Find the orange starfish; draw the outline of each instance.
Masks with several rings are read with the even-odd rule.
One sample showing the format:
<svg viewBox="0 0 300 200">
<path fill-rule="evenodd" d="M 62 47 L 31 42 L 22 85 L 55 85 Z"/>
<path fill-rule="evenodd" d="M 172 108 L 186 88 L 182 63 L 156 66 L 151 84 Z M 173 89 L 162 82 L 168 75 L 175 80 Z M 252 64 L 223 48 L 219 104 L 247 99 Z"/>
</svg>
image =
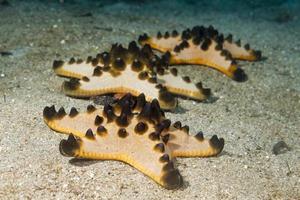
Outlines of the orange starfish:
<svg viewBox="0 0 300 200">
<path fill-rule="evenodd" d="M 148 102 L 156 98 L 163 109 L 172 109 L 176 107 L 177 102 L 173 94 L 184 96 L 197 100 L 206 100 L 210 94 L 210 90 L 202 87 L 201 82 L 193 84 L 188 76 L 183 77 L 179 76 L 176 68 L 168 69 L 163 59 L 160 59 L 154 55 L 149 45 L 146 45 L 141 49 L 132 41 L 127 49 L 117 44 L 113 45 L 109 53 L 105 52 L 99 54 L 94 58 L 90 56 L 85 60 L 71 58 L 69 62 L 59 61 L 54 61 L 53 68 L 57 75 L 64 76 L 72 79 L 63 83 L 63 89 L 64 93 L 70 96 L 79 97 L 88 97 L 105 94 L 114 93 L 131 93 L 135 96 L 144 93 Z"/>
<path fill-rule="evenodd" d="M 142 94 L 135 98 L 128 94 L 116 101 L 113 105 L 105 105 L 103 110 L 97 109 L 91 105 L 87 107 L 87 111 L 80 113 L 73 107 L 68 115 L 62 107 L 57 112 L 54 107 L 45 107 L 44 112 L 44 121 L 50 128 L 58 132 L 64 133 L 69 135 L 68 140 L 62 140 L 59 147 L 61 154 L 67 156 L 82 158 L 106 160 L 118 160 L 129 164 L 148 176 L 162 186 L 168 189 L 175 189 L 181 187 L 183 183 L 182 177 L 179 172 L 174 163 L 176 157 L 201 157 L 214 156 L 218 154 L 222 151 L 224 144 L 224 140 L 215 135 L 208 139 L 204 139 L 202 131 L 195 135 L 189 135 L 189 126 L 182 126 L 179 121 L 172 124 L 170 120 L 165 117 L 164 113 L 160 108 L 158 101 L 155 99 L 151 102 L 146 102 L 144 94 Z"/>
<path fill-rule="evenodd" d="M 139 42 L 143 45 L 148 44 L 153 48 L 166 53 L 165 57 L 171 65 L 184 64 L 194 64 L 205 65 L 216 69 L 233 79 L 237 81 L 243 81 L 247 79 L 247 77 L 243 70 L 237 66 L 235 59 L 247 60 L 252 61 L 259 60 L 261 57 L 261 52 L 251 49 L 249 43 L 242 46 L 240 40 L 233 42 L 231 33 L 224 39 L 223 34 L 219 34 L 217 30 L 210 26 L 206 28 L 202 26 L 196 26 L 191 29 L 193 30 L 187 29 L 180 34 L 175 30 L 170 33 L 166 31 L 163 36 L 159 31 L 156 37 L 150 37 L 146 34 L 139 36 Z"/>
</svg>

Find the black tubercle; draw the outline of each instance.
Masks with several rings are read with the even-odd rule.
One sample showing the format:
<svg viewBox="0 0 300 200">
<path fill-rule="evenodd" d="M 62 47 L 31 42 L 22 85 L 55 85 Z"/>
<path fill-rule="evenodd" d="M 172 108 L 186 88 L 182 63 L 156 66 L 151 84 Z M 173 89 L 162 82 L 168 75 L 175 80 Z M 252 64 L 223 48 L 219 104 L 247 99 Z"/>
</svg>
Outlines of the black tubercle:
<svg viewBox="0 0 300 200">
<path fill-rule="evenodd" d="M 121 114 L 121 115 L 116 118 L 116 122 L 118 126 L 123 127 L 127 127 L 129 124 L 129 120 L 128 122 L 129 118 L 128 120 L 128 115 L 124 113 Z"/>
<path fill-rule="evenodd" d="M 240 39 L 236 41 L 236 45 L 239 47 L 241 47 L 241 40 Z"/>
<path fill-rule="evenodd" d="M 158 32 L 156 37 L 158 38 L 156 39 L 161 39 L 162 37 L 162 33 L 160 32 Z"/>
<path fill-rule="evenodd" d="M 74 117 L 78 115 L 78 112 L 76 108 L 74 107 L 72 107 L 69 114 L 70 117 Z"/>
<path fill-rule="evenodd" d="M 183 80 L 188 83 L 191 83 L 190 77 L 189 76 L 185 76 L 181 78 L 183 79 Z"/>
<path fill-rule="evenodd" d="M 151 123 L 156 123 L 160 122 L 161 118 L 164 117 L 164 113 L 160 108 L 158 101 L 155 99 L 150 103 L 151 102 L 146 102 L 144 106 L 140 112 L 138 116 L 139 119 L 143 119 L 150 122 Z"/>
<path fill-rule="evenodd" d="M 90 80 L 87 76 L 83 76 L 82 79 L 84 82 L 89 82 Z"/>
<path fill-rule="evenodd" d="M 145 96 L 143 93 L 141 94 L 137 97 L 135 109 L 139 111 L 145 106 L 146 102 Z"/>
<path fill-rule="evenodd" d="M 97 58 L 93 58 L 91 61 L 93 67 L 94 65 L 94 67 L 98 65 L 99 61 L 100 60 L 96 57 Z"/>
<path fill-rule="evenodd" d="M 139 36 L 138 41 L 139 42 L 143 42 L 147 40 L 148 38 L 149 40 L 149 36 L 145 33 L 145 34 Z"/>
<path fill-rule="evenodd" d="M 181 175 L 177 169 L 172 169 L 170 170 L 165 172 L 161 179 L 163 183 L 165 188 L 170 190 L 177 189 L 181 187 L 182 187 L 183 183 L 183 179 Z"/>
<path fill-rule="evenodd" d="M 171 160 L 170 162 L 169 162 L 163 166 L 162 170 L 166 172 L 172 170 L 174 170 L 175 169 L 174 164 Z"/>
<path fill-rule="evenodd" d="M 88 64 L 91 63 L 93 59 L 92 56 L 88 56 L 86 60 L 87 65 Z"/>
<path fill-rule="evenodd" d="M 214 148 L 218 150 L 220 152 L 221 152 L 224 146 L 224 140 L 223 138 L 219 138 L 215 135 L 213 135 L 211 139 L 209 141 L 210 145 Z"/>
<path fill-rule="evenodd" d="M 63 66 L 64 62 L 65 61 L 59 60 L 55 60 L 53 63 L 53 68 L 54 70 L 59 68 Z"/>
<path fill-rule="evenodd" d="M 166 53 L 161 56 L 161 64 L 165 66 L 169 65 L 171 56 L 171 54 L 168 50 Z"/>
<path fill-rule="evenodd" d="M 168 129 L 170 127 L 171 123 L 172 122 L 168 119 L 165 119 L 158 124 L 164 129 Z"/>
<path fill-rule="evenodd" d="M 138 122 L 135 127 L 134 131 L 136 132 L 134 133 L 140 134 L 144 134 L 148 129 L 148 125 L 146 123 L 142 122 Z"/>
<path fill-rule="evenodd" d="M 107 130 L 104 126 L 100 125 L 101 126 L 98 126 L 96 131 L 97 135 L 102 136 L 106 135 L 107 134 Z"/>
<path fill-rule="evenodd" d="M 189 132 L 189 126 L 185 125 L 180 129 L 183 131 L 188 134 Z"/>
<path fill-rule="evenodd" d="M 103 123 L 104 119 L 104 118 L 98 115 L 95 117 L 94 123 L 97 127 L 98 126 Z"/>
<path fill-rule="evenodd" d="M 92 130 L 93 129 L 88 129 L 86 132 L 85 137 L 89 139 L 94 140 L 95 138 L 94 134 Z"/>
<path fill-rule="evenodd" d="M 177 76 L 178 72 L 179 71 L 175 68 L 171 68 L 170 71 L 171 74 L 175 76 Z"/>
<path fill-rule="evenodd" d="M 56 118 L 57 113 L 55 109 L 55 106 L 53 105 L 50 107 L 46 106 L 43 111 L 43 117 L 48 120 L 52 120 Z"/>
<path fill-rule="evenodd" d="M 121 138 L 126 138 L 128 135 L 128 133 L 125 128 L 120 128 L 118 131 L 118 136 Z"/>
<path fill-rule="evenodd" d="M 109 123 L 113 121 L 116 117 L 115 112 L 114 114 L 114 110 L 112 106 L 108 104 L 107 103 L 104 107 L 103 114 L 107 119 L 108 124 Z"/>
<path fill-rule="evenodd" d="M 163 154 L 159 159 L 159 161 L 163 163 L 167 162 L 167 164 L 170 160 L 170 158 L 168 154 Z"/>
<path fill-rule="evenodd" d="M 206 38 L 202 43 L 201 45 L 201 49 L 205 51 L 208 50 L 208 49 L 212 42 L 210 39 Z"/>
<path fill-rule="evenodd" d="M 166 39 L 168 39 L 170 36 L 169 32 L 167 32 L 169 31 L 165 32 L 164 37 Z"/>
<path fill-rule="evenodd" d="M 87 112 L 90 113 L 94 112 L 96 110 L 95 106 L 94 106 L 90 104 L 90 105 L 87 106 Z"/>
<path fill-rule="evenodd" d="M 166 134 L 162 136 L 161 137 L 162 141 L 166 144 L 168 143 L 170 136 L 170 134 Z"/>
<path fill-rule="evenodd" d="M 248 43 L 244 45 L 244 47 L 246 50 L 250 50 L 250 45 Z"/>
<path fill-rule="evenodd" d="M 192 37 L 192 33 L 191 33 L 190 29 L 187 29 L 183 31 L 181 35 L 182 40 L 188 40 Z"/>
<path fill-rule="evenodd" d="M 69 60 L 68 64 L 74 64 L 76 61 L 74 57 L 73 57 Z"/>
<path fill-rule="evenodd" d="M 160 152 L 160 153 L 164 153 L 165 149 L 164 143 L 159 143 L 154 146 L 154 150 Z"/>
<path fill-rule="evenodd" d="M 125 69 L 126 65 L 126 64 L 122 58 L 116 58 L 113 63 L 112 65 L 114 69 L 115 68 L 116 70 L 123 71 Z"/>
<path fill-rule="evenodd" d="M 149 121 L 152 122 L 151 119 L 151 112 L 152 114 L 151 109 L 151 104 L 148 102 L 146 102 L 144 106 L 142 108 L 138 116 L 139 119 L 144 119 Z"/>
<path fill-rule="evenodd" d="M 148 82 L 153 83 L 157 83 L 157 78 L 155 77 L 150 77 L 149 79 L 148 77 Z"/>
<path fill-rule="evenodd" d="M 65 116 L 66 115 L 67 115 L 64 108 L 62 106 L 58 111 L 56 117 L 60 119 L 61 118 Z"/>
<path fill-rule="evenodd" d="M 171 34 L 173 38 L 174 37 L 177 37 L 179 35 L 177 31 L 175 30 L 173 30 Z"/>
<path fill-rule="evenodd" d="M 143 71 L 138 74 L 138 78 L 141 80 L 144 80 L 148 78 L 148 72 L 144 71 Z"/>
<path fill-rule="evenodd" d="M 104 52 L 102 53 L 97 55 L 97 57 L 98 57 L 100 62 L 105 66 L 108 66 L 110 62 L 110 56 L 108 52 Z"/>
<path fill-rule="evenodd" d="M 76 149 L 77 151 L 80 147 L 80 145 L 77 140 L 73 134 L 70 134 L 67 140 L 63 140 L 60 142 L 59 149 L 61 154 L 65 156 L 77 156 L 75 155 Z"/>
<path fill-rule="evenodd" d="M 173 127 L 177 129 L 181 129 L 182 125 L 180 121 L 176 121 L 173 125 Z"/>
<path fill-rule="evenodd" d="M 138 47 L 136 42 L 135 41 L 131 41 L 128 46 L 128 51 L 133 54 L 137 54 L 139 51 L 140 50 L 139 47 Z"/>
<path fill-rule="evenodd" d="M 181 49 L 188 48 L 189 47 L 189 43 L 185 40 L 180 44 L 181 48 Z"/>
<path fill-rule="evenodd" d="M 203 132 L 201 131 L 199 131 L 195 136 L 196 139 L 200 141 L 203 141 L 204 139 Z"/>
<path fill-rule="evenodd" d="M 131 66 L 133 71 L 139 72 L 140 71 L 143 69 L 143 65 L 142 64 L 138 59 L 134 59 Z"/>
<path fill-rule="evenodd" d="M 194 45 L 198 45 L 202 42 L 203 38 L 201 37 L 197 37 L 199 36 L 195 37 L 194 37 L 192 41 Z"/>
<path fill-rule="evenodd" d="M 76 64 L 80 64 L 83 63 L 83 59 L 79 58 L 76 60 Z"/>
<path fill-rule="evenodd" d="M 155 131 L 155 132 L 150 133 L 148 137 L 149 137 L 150 140 L 155 141 L 159 141 L 160 139 L 160 133 Z"/>
<path fill-rule="evenodd" d="M 93 74 L 93 76 L 101 76 L 102 74 L 102 68 L 100 66 L 96 66 L 94 69 Z"/>
<path fill-rule="evenodd" d="M 230 43 L 232 43 L 232 38 L 233 38 L 232 34 L 230 34 L 224 39 L 226 40 Z"/>
</svg>

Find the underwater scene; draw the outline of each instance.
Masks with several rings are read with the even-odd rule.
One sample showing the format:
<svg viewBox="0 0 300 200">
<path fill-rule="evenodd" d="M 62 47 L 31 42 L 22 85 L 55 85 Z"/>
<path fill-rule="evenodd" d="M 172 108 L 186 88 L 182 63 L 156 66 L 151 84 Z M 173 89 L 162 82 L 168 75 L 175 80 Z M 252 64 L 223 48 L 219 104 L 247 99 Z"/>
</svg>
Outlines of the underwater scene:
<svg viewBox="0 0 300 200">
<path fill-rule="evenodd" d="M 300 200 L 300 2 L 295 0 L 231 0 L 225 1 L 191 0 L 0 0 L 0 199 L 151 199 L 262 200 Z"/>
</svg>

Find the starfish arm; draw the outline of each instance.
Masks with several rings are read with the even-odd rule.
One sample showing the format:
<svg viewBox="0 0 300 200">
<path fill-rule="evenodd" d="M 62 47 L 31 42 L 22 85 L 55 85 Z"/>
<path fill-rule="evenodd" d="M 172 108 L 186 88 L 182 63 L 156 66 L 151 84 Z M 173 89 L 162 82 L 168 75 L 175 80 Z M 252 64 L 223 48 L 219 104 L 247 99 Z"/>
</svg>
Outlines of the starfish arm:
<svg viewBox="0 0 300 200">
<path fill-rule="evenodd" d="M 246 75 L 242 69 L 238 68 L 229 51 L 222 49 L 214 40 L 210 39 L 206 39 L 199 45 L 191 40 L 182 42 L 182 43 L 175 47 L 171 53 L 170 60 L 170 64 L 194 64 L 205 65 L 216 69 L 231 78 L 238 81 L 243 81 L 246 79 Z"/>
<path fill-rule="evenodd" d="M 203 100 L 207 99 L 210 95 L 210 89 L 204 88 L 203 89 L 201 81 L 195 84 L 193 84 L 188 76 L 182 77 L 177 74 L 177 70 L 176 68 L 172 68 L 171 70 L 170 68 L 170 72 L 166 72 L 163 76 L 158 75 L 157 82 L 165 86 L 167 90 L 174 94 L 175 94 L 188 97 L 194 99 L 199 100 Z"/>
<path fill-rule="evenodd" d="M 69 96 L 80 97 L 88 97 L 105 94 L 112 93 L 124 92 L 125 88 L 120 84 L 119 80 L 108 73 L 104 73 L 100 75 L 102 76 L 101 77 L 95 76 L 87 77 L 84 79 L 78 80 L 80 79 L 70 79 L 69 81 L 65 81 L 62 86 L 63 90 L 64 93 Z"/>
<path fill-rule="evenodd" d="M 186 40 L 182 40 L 176 39 L 180 36 L 175 37 L 163 38 L 159 39 L 146 37 L 145 36 L 139 39 L 141 44 L 148 44 L 152 47 L 157 49 L 163 52 L 170 51 L 165 54 L 169 60 L 169 64 L 173 65 L 184 64 L 192 64 L 203 65 L 214 68 L 228 76 L 233 79 L 238 81 L 242 81 L 246 79 L 246 76 L 242 69 L 238 68 L 236 64 L 233 60 L 230 52 L 222 48 L 222 44 L 219 44 L 213 39 L 208 38 L 196 40 L 193 38 Z M 172 42 L 174 45 L 170 45 Z M 170 47 L 174 47 L 171 50 Z"/>
<path fill-rule="evenodd" d="M 104 123 L 104 121 L 103 112 L 100 110 L 91 105 L 89 105 L 86 112 L 78 112 L 77 108 L 72 107 L 68 115 L 63 107 L 62 107 L 56 111 L 55 107 L 54 106 L 48 107 L 48 106 L 44 108 L 43 115 L 44 120 L 47 125 L 52 129 L 58 132 L 66 134 L 72 134 L 78 137 L 83 137 L 87 129 L 91 128 L 94 130 L 96 130 L 98 126 L 99 126 Z"/>
<path fill-rule="evenodd" d="M 53 63 L 53 69 L 54 71 L 57 75 L 72 78 L 81 79 L 84 77 L 92 76 L 96 67 L 91 63 L 88 58 L 86 61 L 79 59 L 76 62 L 74 58 L 71 58 L 70 61 L 66 62 L 65 62 L 61 60 L 55 60 Z"/>
<path fill-rule="evenodd" d="M 232 35 L 228 35 L 223 44 L 223 48 L 229 51 L 234 59 L 236 59 L 252 61 L 260 60 L 261 58 L 261 51 L 256 51 L 258 50 L 251 49 L 249 44 L 244 44 L 246 45 L 242 46 L 240 40 L 236 41 L 237 42 L 232 41 Z"/>
<path fill-rule="evenodd" d="M 128 67 L 126 69 L 116 76 L 114 76 L 113 72 L 104 72 L 99 76 L 91 76 L 81 80 L 72 79 L 63 83 L 63 90 L 66 95 L 78 97 L 87 97 L 105 94 L 110 93 L 126 93 L 131 92 L 135 97 L 142 93 L 144 93 L 148 102 L 154 99 L 158 99 L 162 108 L 165 109 L 173 109 L 177 103 L 173 95 L 167 90 L 163 86 L 158 88 L 156 83 L 152 83 L 150 78 L 147 72 L 142 72 L 138 73 L 134 72 Z"/>
<path fill-rule="evenodd" d="M 261 57 L 261 52 L 256 50 L 251 49 L 249 44 L 241 46 L 240 40 L 233 42 L 231 33 L 225 40 L 224 36 L 211 26 L 207 27 L 200 26 L 196 26 L 191 29 L 185 29 L 180 35 L 174 30 L 171 35 L 167 31 L 163 36 L 159 31 L 157 35 L 158 36 L 150 37 L 146 34 L 139 36 L 139 43 L 143 45 L 148 44 L 153 48 L 166 53 L 167 51 L 171 52 L 169 63 L 172 64 L 194 64 L 205 65 L 216 69 L 233 79 L 239 81 L 243 81 L 247 78 L 243 70 L 237 67 L 235 61 L 232 59 L 238 59 L 252 61 L 259 60 Z"/>
<path fill-rule="evenodd" d="M 171 132 L 170 133 L 170 138 L 168 144 L 168 145 L 172 152 L 172 156 L 177 157 L 206 157 L 215 156 L 219 154 L 222 150 L 224 146 L 224 140 L 223 138 L 219 138 L 215 135 L 213 136 L 209 139 L 205 139 L 202 132 L 199 132 L 199 133 L 195 135 L 191 135 L 186 132 L 175 130 L 177 131 Z"/>
<path fill-rule="evenodd" d="M 142 45 L 148 44 L 153 48 L 159 51 L 164 52 L 171 51 L 175 46 L 181 42 L 181 38 L 180 35 L 176 34 L 177 33 L 173 31 L 171 35 L 167 32 L 163 35 L 159 32 L 156 37 L 150 37 L 146 34 L 140 36 L 138 42 Z"/>
<path fill-rule="evenodd" d="M 219 33 L 215 28 L 211 26 L 207 27 L 200 26 L 196 26 L 191 29 L 193 30 L 187 29 L 185 30 L 179 35 L 175 29 L 171 34 L 169 32 L 165 32 L 165 34 L 157 33 L 157 36 L 151 37 L 146 34 L 139 36 L 139 43 L 143 45 L 148 44 L 153 48 L 158 50 L 162 52 L 172 51 L 174 48 L 185 40 L 191 39 L 200 42 L 201 38 L 205 38 L 214 39 L 218 43 L 223 46 L 223 48 L 231 53 L 233 58 L 236 59 L 252 61 L 261 60 L 261 51 L 256 51 L 258 50 L 251 49 L 249 43 L 242 46 L 240 40 L 233 42 L 231 33 L 224 39 L 223 34 Z"/>
</svg>

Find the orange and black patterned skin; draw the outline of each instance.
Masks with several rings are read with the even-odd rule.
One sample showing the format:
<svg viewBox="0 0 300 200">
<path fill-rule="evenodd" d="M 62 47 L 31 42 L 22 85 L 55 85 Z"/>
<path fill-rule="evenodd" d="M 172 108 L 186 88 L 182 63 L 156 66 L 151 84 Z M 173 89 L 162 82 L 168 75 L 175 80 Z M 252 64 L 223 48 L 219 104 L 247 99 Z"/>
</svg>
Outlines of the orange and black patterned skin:
<svg viewBox="0 0 300 200">
<path fill-rule="evenodd" d="M 155 55 L 149 45 L 145 45 L 140 49 L 134 41 L 129 44 L 128 48 L 124 48 L 122 45 L 116 44 L 112 46 L 110 52 L 104 52 L 99 54 L 94 57 L 89 56 L 86 60 L 71 58 L 68 62 L 60 61 L 54 61 L 53 66 L 54 71 L 57 75 L 71 78 L 63 83 L 63 90 L 66 95 L 77 97 L 88 97 L 113 93 L 125 93 L 129 92 L 135 96 L 144 93 L 148 101 L 158 98 L 160 105 L 163 109 L 170 110 L 174 109 L 177 104 L 177 100 L 173 95 L 185 96 L 189 98 L 201 101 L 207 99 L 210 95 L 210 89 L 203 88 L 201 82 L 193 83 L 189 77 L 181 77 L 175 68 L 169 69 L 164 60 Z"/>
<path fill-rule="evenodd" d="M 138 40 L 140 44 L 145 45 L 145 44 L 149 45 L 153 48 L 165 53 L 165 57 L 169 64 L 173 65 L 184 64 L 195 64 L 204 65 L 216 69 L 231 78 L 237 81 L 245 81 L 247 77 L 243 70 L 237 66 L 236 60 L 256 61 L 261 59 L 261 52 L 256 50 L 251 49 L 249 43 L 242 46 L 240 39 L 234 42 L 231 33 L 226 37 L 218 32 L 213 26 L 206 27 L 200 26 L 196 26 L 191 29 L 185 29 L 180 35 L 175 29 L 171 32 L 166 32 L 163 34 L 159 31 L 155 37 L 151 37 L 146 34 L 141 35 Z"/>
<path fill-rule="evenodd" d="M 242 46 L 240 40 L 234 42 L 230 33 L 226 38 L 212 27 L 195 26 L 191 29 L 186 29 L 180 35 L 176 30 L 162 34 L 159 31 L 156 37 L 150 37 L 146 34 L 139 37 L 140 48 L 133 40 L 126 48 L 119 44 L 114 44 L 109 52 L 101 52 L 94 57 L 90 56 L 84 60 L 72 58 L 67 62 L 60 60 L 54 61 L 53 66 L 54 71 L 57 75 L 69 78 L 62 86 L 64 93 L 69 96 L 78 97 L 87 97 L 115 93 L 119 98 L 110 104 L 106 104 L 102 110 L 90 104 L 85 111 L 81 112 L 72 106 L 68 114 L 63 107 L 57 110 L 52 106 L 44 108 L 43 114 L 44 120 L 48 127 L 57 132 L 67 134 L 68 138 L 61 141 L 59 145 L 59 150 L 62 155 L 72 157 L 105 160 L 118 160 L 129 164 L 147 176 L 166 189 L 177 189 L 183 186 L 184 182 L 182 177 L 176 166 L 176 157 L 203 157 L 216 156 L 224 149 L 224 139 L 214 135 L 209 139 L 205 138 L 200 130 L 197 134 L 189 134 L 189 126 L 183 125 L 180 121 L 174 122 L 166 118 L 163 110 L 173 110 L 177 104 L 177 100 L 174 95 L 183 96 L 197 100 L 206 100 L 210 95 L 210 89 L 203 87 L 201 82 L 194 83 L 188 76 L 180 76 L 176 68 L 168 65 L 193 64 L 205 65 L 220 71 L 229 77 L 237 81 L 245 81 L 247 76 L 242 69 L 237 66 L 236 60 L 256 61 L 261 59 L 261 52 L 251 49 L 249 43 Z M 164 53 L 161 57 L 154 54 L 152 47 Z"/>
<path fill-rule="evenodd" d="M 180 121 L 173 123 L 165 117 L 164 113 L 161 109 L 157 100 L 155 99 L 148 103 L 143 94 L 135 97 L 130 94 L 126 94 L 121 99 L 117 100 L 112 104 L 106 104 L 103 109 L 98 109 L 90 104 L 85 112 L 80 112 L 72 108 L 68 115 L 63 107 L 56 111 L 55 106 L 45 107 L 43 114 L 45 123 L 55 131 L 69 135 L 68 139 L 60 142 L 59 149 L 62 155 L 67 156 L 82 158 L 105 160 L 117 160 L 127 163 L 146 175 L 163 187 L 167 189 L 177 189 L 183 186 L 183 179 L 179 171 L 176 167 L 176 157 L 206 157 L 218 155 L 222 150 L 224 146 L 224 138 L 219 138 L 215 135 L 209 139 L 205 139 L 202 132 L 195 135 L 189 134 L 189 127 L 181 125 Z"/>
</svg>

